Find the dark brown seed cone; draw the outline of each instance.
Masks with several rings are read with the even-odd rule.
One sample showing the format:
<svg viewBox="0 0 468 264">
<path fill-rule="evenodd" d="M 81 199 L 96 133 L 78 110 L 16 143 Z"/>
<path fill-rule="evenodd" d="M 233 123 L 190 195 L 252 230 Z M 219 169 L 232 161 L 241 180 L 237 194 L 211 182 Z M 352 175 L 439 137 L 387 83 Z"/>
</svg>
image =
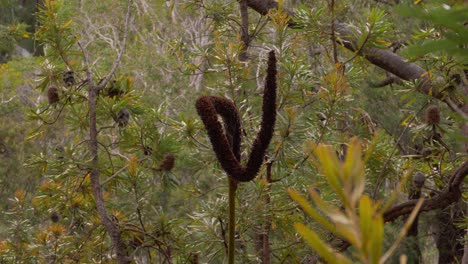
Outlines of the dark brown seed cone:
<svg viewBox="0 0 468 264">
<path fill-rule="evenodd" d="M 50 217 L 51 221 L 55 223 L 59 221 L 60 219 L 60 214 L 58 212 L 54 211 L 50 214 Z"/>
<path fill-rule="evenodd" d="M 149 156 L 152 155 L 153 151 L 154 150 L 150 147 L 146 146 L 143 148 L 143 151 L 145 156 Z"/>
<path fill-rule="evenodd" d="M 63 79 L 64 83 L 68 86 L 72 86 L 75 82 L 74 72 L 72 71 L 65 71 L 63 75 Z"/>
<path fill-rule="evenodd" d="M 229 176 L 241 182 L 247 182 L 254 179 L 260 168 L 267 148 L 272 137 L 276 116 L 276 92 L 277 88 L 276 79 L 276 60 L 274 52 L 272 50 L 269 55 L 267 75 L 263 100 L 262 113 L 263 111 L 261 127 L 253 144 L 253 147 L 246 168 L 240 164 L 240 121 L 239 114 L 233 103 L 226 99 L 219 97 L 205 96 L 198 99 L 196 103 L 196 109 L 204 124 L 211 142 L 214 151 L 223 168 Z M 222 116 L 228 130 L 233 130 L 224 132 L 222 126 L 218 120 L 217 114 Z M 230 144 L 228 136 L 232 136 L 232 144 Z"/>
<path fill-rule="evenodd" d="M 124 108 L 120 110 L 117 115 L 117 120 L 118 126 L 122 128 L 127 126 L 129 122 L 130 116 L 130 112 L 128 109 Z"/>
<path fill-rule="evenodd" d="M 435 125 L 439 124 L 441 119 L 440 110 L 437 105 L 431 105 L 427 107 L 425 114 L 425 121 L 427 125 Z"/>
<path fill-rule="evenodd" d="M 47 95 L 49 104 L 54 104 L 58 102 L 59 102 L 59 92 L 57 87 L 52 85 L 51 87 L 50 85 L 47 91 Z"/>
<path fill-rule="evenodd" d="M 173 169 L 175 162 L 175 157 L 174 155 L 169 153 L 165 155 L 162 162 L 160 166 L 160 170 L 163 171 L 171 171 Z"/>
</svg>

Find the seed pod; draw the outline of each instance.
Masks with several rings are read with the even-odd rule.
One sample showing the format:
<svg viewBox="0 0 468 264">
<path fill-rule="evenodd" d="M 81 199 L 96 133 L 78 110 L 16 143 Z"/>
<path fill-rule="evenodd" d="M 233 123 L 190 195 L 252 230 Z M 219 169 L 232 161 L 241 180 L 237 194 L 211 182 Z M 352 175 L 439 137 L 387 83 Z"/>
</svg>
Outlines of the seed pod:
<svg viewBox="0 0 468 264">
<path fill-rule="evenodd" d="M 170 171 L 173 169 L 175 162 L 175 156 L 172 154 L 170 153 L 165 155 L 163 160 L 161 164 L 159 169 L 162 171 Z"/>
<path fill-rule="evenodd" d="M 52 85 L 48 87 L 47 93 L 48 101 L 50 105 L 57 103 L 60 99 L 59 98 L 59 92 L 57 87 Z"/>
<path fill-rule="evenodd" d="M 153 149 L 150 147 L 146 146 L 143 148 L 144 154 L 145 156 L 149 156 L 152 155 Z"/>
<path fill-rule="evenodd" d="M 425 114 L 425 121 L 427 125 L 435 125 L 439 124 L 441 119 L 440 110 L 437 105 L 431 105 L 427 107 Z"/>
<path fill-rule="evenodd" d="M 52 211 L 51 215 L 50 213 L 50 218 L 52 222 L 57 223 L 60 219 L 60 214 L 56 211 Z"/>
<path fill-rule="evenodd" d="M 130 112 L 128 109 L 124 108 L 123 108 L 118 112 L 117 116 L 117 120 L 118 126 L 122 128 L 127 126 L 130 118 Z"/>
<path fill-rule="evenodd" d="M 413 177 L 412 179 L 414 187 L 418 189 L 421 189 L 424 185 L 425 180 L 426 178 L 424 174 L 420 172 L 417 172 Z"/>
<path fill-rule="evenodd" d="M 71 86 L 76 83 L 75 82 L 74 72 L 72 71 L 67 71 L 63 73 L 63 79 L 64 83 L 68 86 Z"/>
</svg>

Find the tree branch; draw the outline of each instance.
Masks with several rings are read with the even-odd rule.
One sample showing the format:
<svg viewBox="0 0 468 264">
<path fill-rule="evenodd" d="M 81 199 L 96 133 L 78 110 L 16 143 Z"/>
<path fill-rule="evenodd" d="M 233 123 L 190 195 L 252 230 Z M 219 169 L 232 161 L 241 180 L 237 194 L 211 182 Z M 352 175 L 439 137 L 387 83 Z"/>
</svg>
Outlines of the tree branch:
<svg viewBox="0 0 468 264">
<path fill-rule="evenodd" d="M 451 177 L 449 181 L 449 185 L 440 193 L 433 198 L 429 199 L 425 199 L 421 208 L 420 211 L 421 212 L 444 208 L 453 203 L 457 202 L 461 197 L 462 192 L 461 187 L 464 179 L 468 174 L 468 160 L 463 165 L 459 167 Z M 417 200 L 411 200 L 395 206 L 385 211 L 384 216 L 384 222 L 391 222 L 401 216 L 411 213 L 417 202 Z"/>
<path fill-rule="evenodd" d="M 112 68 L 110 72 L 102 81 L 96 88 L 98 91 L 104 89 L 109 81 L 115 73 L 121 62 L 123 56 L 124 50 L 125 52 L 126 47 L 128 32 L 128 27 L 130 19 L 131 8 L 132 0 L 129 0 L 128 3 L 126 17 L 125 15 L 124 34 L 121 49 L 116 60 L 114 62 Z"/>
<path fill-rule="evenodd" d="M 90 177 L 93 195 L 95 200 L 96 208 L 102 223 L 111 238 L 112 245 L 116 253 L 117 263 L 122 264 L 130 263 L 130 260 L 127 254 L 126 246 L 123 240 L 117 223 L 111 220 L 107 211 L 102 193 L 98 164 L 98 141 L 97 118 L 97 92 L 104 87 L 116 70 L 120 63 L 125 48 L 127 35 L 128 22 L 130 18 L 130 12 L 132 0 L 128 0 L 128 8 L 126 16 L 125 29 L 122 48 L 116 61 L 114 62 L 113 67 L 110 73 L 101 84 L 95 85 L 91 68 L 88 54 L 79 41 L 78 44 L 83 53 L 89 88 L 88 100 L 89 122 L 89 149 L 93 157 L 91 163 L 92 169 L 90 173 Z"/>
<path fill-rule="evenodd" d="M 249 25 L 248 11 L 247 0 L 239 0 L 239 5 L 241 17 L 241 40 L 243 45 L 239 56 L 239 60 L 242 61 L 246 61 L 248 57 L 247 51 L 249 46 L 250 41 L 249 30 L 248 23 Z"/>
</svg>

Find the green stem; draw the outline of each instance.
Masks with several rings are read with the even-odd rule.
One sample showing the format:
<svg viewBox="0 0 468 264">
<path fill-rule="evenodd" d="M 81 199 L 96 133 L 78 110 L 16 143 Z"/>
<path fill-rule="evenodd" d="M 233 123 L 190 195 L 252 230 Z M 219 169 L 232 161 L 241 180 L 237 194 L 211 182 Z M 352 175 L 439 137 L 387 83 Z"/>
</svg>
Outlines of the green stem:
<svg viewBox="0 0 468 264">
<path fill-rule="evenodd" d="M 228 230 L 229 236 L 228 251 L 228 264 L 234 264 L 235 246 L 235 199 L 237 186 L 237 182 L 236 180 L 231 178 L 232 177 L 228 177 L 229 187 L 229 219 L 228 224 L 229 232 Z"/>
</svg>

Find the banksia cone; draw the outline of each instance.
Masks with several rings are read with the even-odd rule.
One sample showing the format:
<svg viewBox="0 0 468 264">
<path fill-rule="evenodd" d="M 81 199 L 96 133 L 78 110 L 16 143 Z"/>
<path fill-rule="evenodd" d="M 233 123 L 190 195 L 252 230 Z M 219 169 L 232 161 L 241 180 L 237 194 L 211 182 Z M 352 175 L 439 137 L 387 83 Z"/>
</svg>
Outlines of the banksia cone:
<svg viewBox="0 0 468 264">
<path fill-rule="evenodd" d="M 59 221 L 60 219 L 60 215 L 57 211 L 53 211 L 50 215 L 50 217 L 51 221 L 55 223 Z"/>
<path fill-rule="evenodd" d="M 276 64 L 276 59 L 274 51 L 270 51 L 268 61 L 267 74 L 265 82 L 265 89 L 263 99 L 261 128 L 253 144 L 252 151 L 247 164 L 247 168 L 257 168 L 252 172 L 255 176 L 263 162 L 264 155 L 273 135 L 276 118 L 276 92 L 277 88 L 276 77 L 277 73 Z"/>
<path fill-rule="evenodd" d="M 233 103 L 225 98 L 212 96 L 204 96 L 199 98 L 196 103 L 196 109 L 204 124 L 211 142 L 214 151 L 223 168 L 229 176 L 238 181 L 243 182 L 251 181 L 257 174 L 263 161 L 264 155 L 273 135 L 274 126 L 276 118 L 276 92 L 277 88 L 276 79 L 276 57 L 272 50 L 269 54 L 268 65 L 263 99 L 262 114 L 262 120 L 260 129 L 255 140 L 246 167 L 242 166 L 240 162 L 240 152 L 241 129 L 239 113 Z M 224 130 L 218 119 L 218 114 L 222 117 L 224 124 Z"/>
<path fill-rule="evenodd" d="M 59 92 L 57 87 L 52 85 L 48 87 L 47 94 L 49 104 L 54 104 L 58 102 L 59 100 Z"/>
<path fill-rule="evenodd" d="M 71 86 L 76 83 L 75 82 L 74 72 L 72 71 L 67 71 L 63 73 L 63 79 L 64 83 L 68 86 Z"/>
<path fill-rule="evenodd" d="M 117 120 L 118 126 L 122 128 L 127 126 L 129 122 L 130 118 L 130 112 L 128 109 L 124 108 L 123 108 L 118 112 L 117 116 Z"/>
<path fill-rule="evenodd" d="M 240 161 L 240 142 L 241 138 L 239 113 L 233 103 L 225 98 L 213 96 L 203 96 L 198 99 L 196 103 L 197 111 L 205 125 L 214 150 L 219 161 L 223 160 L 228 161 L 231 165 L 235 167 L 234 163 Z M 225 124 L 224 128 L 227 129 L 223 131 L 223 126 L 219 123 L 217 115 L 221 115 Z"/>
<path fill-rule="evenodd" d="M 175 162 L 175 157 L 174 155 L 169 153 L 165 155 L 162 162 L 160 166 L 160 170 L 163 171 L 171 171 L 173 169 Z"/>
<path fill-rule="evenodd" d="M 413 177 L 412 179 L 414 187 L 418 189 L 421 189 L 424 185 L 424 181 L 425 183 L 426 178 L 424 174 L 420 172 L 417 172 Z"/>
<path fill-rule="evenodd" d="M 154 150 L 150 147 L 146 146 L 143 148 L 143 151 L 145 156 L 149 156 L 152 155 L 153 151 Z"/>
<path fill-rule="evenodd" d="M 440 110 L 437 105 L 431 105 L 427 107 L 425 114 L 425 121 L 427 125 L 435 125 L 439 124 L 441 119 Z"/>
</svg>

